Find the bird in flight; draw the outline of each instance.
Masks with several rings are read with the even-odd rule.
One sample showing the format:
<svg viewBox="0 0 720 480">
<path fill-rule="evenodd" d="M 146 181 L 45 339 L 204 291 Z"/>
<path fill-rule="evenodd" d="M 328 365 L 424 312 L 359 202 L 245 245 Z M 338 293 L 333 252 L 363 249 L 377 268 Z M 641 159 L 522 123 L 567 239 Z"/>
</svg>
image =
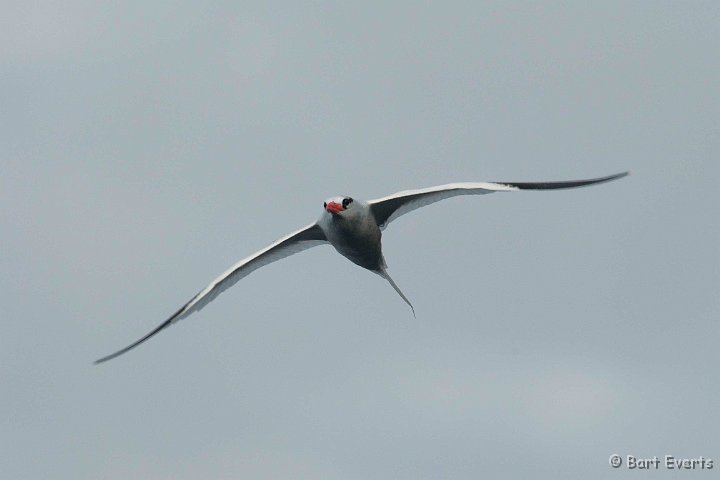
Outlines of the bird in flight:
<svg viewBox="0 0 720 480">
<path fill-rule="evenodd" d="M 342 255 L 354 263 L 386 279 L 403 300 L 409 305 L 414 315 L 414 307 L 389 275 L 382 251 L 381 238 L 382 232 L 393 220 L 406 213 L 447 198 L 462 195 L 476 195 L 507 191 L 565 189 L 586 186 L 615 180 L 627 176 L 628 171 L 604 177 L 584 180 L 545 182 L 483 182 L 457 183 L 400 192 L 374 200 L 364 201 L 347 196 L 338 196 L 327 199 L 323 205 L 323 212 L 317 221 L 285 236 L 270 245 L 238 262 L 219 276 L 155 329 L 125 348 L 95 361 L 96 364 L 112 359 L 132 349 L 174 323 L 203 308 L 221 293 L 252 272 L 275 261 L 315 246 L 329 243 Z"/>
</svg>

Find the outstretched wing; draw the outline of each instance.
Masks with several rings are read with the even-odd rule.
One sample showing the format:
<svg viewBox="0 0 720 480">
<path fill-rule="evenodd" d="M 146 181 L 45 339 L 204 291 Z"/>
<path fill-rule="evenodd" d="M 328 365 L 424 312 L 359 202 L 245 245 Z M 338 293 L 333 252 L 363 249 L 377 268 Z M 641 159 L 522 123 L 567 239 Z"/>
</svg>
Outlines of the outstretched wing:
<svg viewBox="0 0 720 480">
<path fill-rule="evenodd" d="M 221 293 L 252 272 L 263 266 L 317 245 L 327 243 L 327 239 L 318 225 L 315 223 L 285 236 L 265 248 L 238 262 L 218 277 L 209 285 L 201 291 L 163 323 L 143 337 L 126 347 L 112 354 L 95 361 L 96 364 L 112 359 L 132 349 L 174 323 L 201 309 Z"/>
<path fill-rule="evenodd" d="M 420 189 L 403 191 L 381 198 L 369 201 L 370 208 L 379 226 L 382 230 L 392 221 L 402 215 L 419 208 L 439 201 L 448 198 L 460 195 L 477 195 L 491 193 L 499 191 L 566 189 L 591 185 L 610 181 L 627 176 L 629 171 L 617 174 L 594 179 L 567 181 L 543 182 L 484 182 L 456 183 Z"/>
</svg>

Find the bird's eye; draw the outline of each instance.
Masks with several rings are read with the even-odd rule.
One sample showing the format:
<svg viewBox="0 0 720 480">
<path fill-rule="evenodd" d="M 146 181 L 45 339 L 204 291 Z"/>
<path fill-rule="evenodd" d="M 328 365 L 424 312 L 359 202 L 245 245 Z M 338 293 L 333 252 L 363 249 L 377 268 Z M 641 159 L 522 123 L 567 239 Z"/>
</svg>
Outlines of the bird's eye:
<svg viewBox="0 0 720 480">
<path fill-rule="evenodd" d="M 322 208 L 327 208 L 327 202 L 324 202 L 324 207 Z"/>
<path fill-rule="evenodd" d="M 349 197 L 345 198 L 344 198 L 342 202 L 342 206 L 345 208 L 347 208 L 349 204 L 351 204 L 353 201 L 353 199 Z"/>
</svg>

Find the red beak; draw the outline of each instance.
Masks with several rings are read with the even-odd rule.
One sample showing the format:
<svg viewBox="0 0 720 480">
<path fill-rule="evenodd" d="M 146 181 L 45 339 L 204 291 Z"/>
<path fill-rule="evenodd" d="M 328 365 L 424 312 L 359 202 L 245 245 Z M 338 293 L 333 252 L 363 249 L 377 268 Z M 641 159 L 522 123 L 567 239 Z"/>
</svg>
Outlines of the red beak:
<svg viewBox="0 0 720 480">
<path fill-rule="evenodd" d="M 338 214 L 339 213 L 344 210 L 342 206 L 342 205 L 339 204 L 335 202 L 329 202 L 326 207 L 326 211 L 334 215 Z"/>
</svg>

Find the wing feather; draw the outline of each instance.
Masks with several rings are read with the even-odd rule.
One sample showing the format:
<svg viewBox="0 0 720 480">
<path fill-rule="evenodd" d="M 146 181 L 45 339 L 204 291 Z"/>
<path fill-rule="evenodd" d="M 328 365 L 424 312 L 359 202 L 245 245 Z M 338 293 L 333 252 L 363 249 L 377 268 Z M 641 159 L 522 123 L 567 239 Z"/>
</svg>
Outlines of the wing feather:
<svg viewBox="0 0 720 480">
<path fill-rule="evenodd" d="M 160 325 L 140 339 L 124 348 L 112 354 L 96 360 L 95 364 L 101 363 L 116 357 L 134 348 L 169 326 L 196 311 L 200 310 L 220 294 L 249 274 L 261 267 L 296 253 L 321 244 L 327 243 L 327 239 L 318 225 L 314 223 L 281 238 L 265 248 L 238 262 L 220 275 L 176 312 Z"/>
<path fill-rule="evenodd" d="M 454 183 L 420 189 L 403 191 L 384 197 L 369 201 L 370 208 L 379 226 L 382 230 L 392 221 L 402 215 L 419 208 L 439 201 L 448 198 L 460 195 L 476 195 L 492 193 L 498 191 L 543 190 L 575 188 L 606 182 L 626 176 L 628 172 L 592 179 L 582 180 L 547 182 L 482 182 Z"/>
</svg>

